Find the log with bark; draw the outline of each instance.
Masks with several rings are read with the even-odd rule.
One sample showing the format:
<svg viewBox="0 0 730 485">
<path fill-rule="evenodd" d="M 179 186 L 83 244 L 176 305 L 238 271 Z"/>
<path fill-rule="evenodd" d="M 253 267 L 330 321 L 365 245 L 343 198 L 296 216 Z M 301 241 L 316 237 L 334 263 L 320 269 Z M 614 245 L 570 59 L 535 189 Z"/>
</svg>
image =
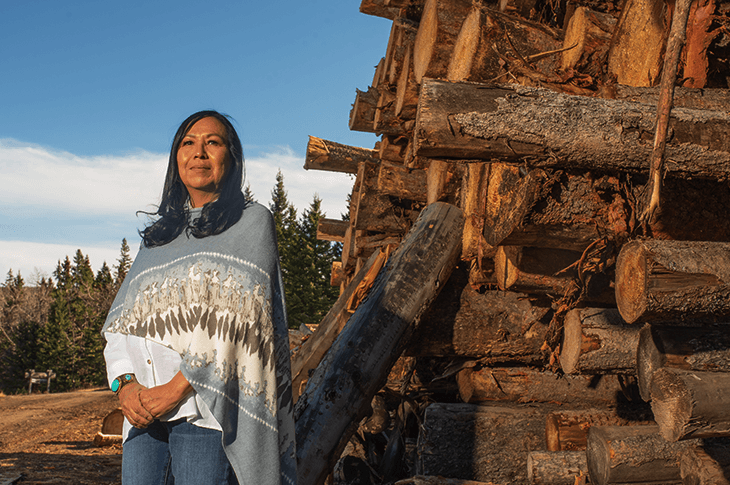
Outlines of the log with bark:
<svg viewBox="0 0 730 485">
<path fill-rule="evenodd" d="M 639 426 L 655 424 L 650 411 L 639 408 L 630 408 L 622 411 L 621 416 L 615 409 L 591 409 L 569 410 L 553 412 L 547 415 L 545 431 L 548 451 L 572 451 L 585 450 L 587 445 L 587 438 L 588 430 L 594 426 Z"/>
<path fill-rule="evenodd" d="M 679 456 L 680 472 L 684 485 L 730 485 L 730 447 L 727 440 L 703 440 L 702 444 L 685 449 Z"/>
<path fill-rule="evenodd" d="M 730 243 L 652 240 L 635 240 L 624 245 L 617 260 L 615 283 L 617 306 L 624 320 L 629 323 L 640 321 L 685 321 L 692 320 L 727 321 L 730 317 Z"/>
<path fill-rule="evenodd" d="M 560 33 L 543 24 L 533 22 L 486 7 L 478 5 L 473 6 L 464 19 L 454 44 L 445 75 L 440 76 L 424 74 L 428 77 L 439 77 L 452 81 L 493 82 L 498 79 L 502 82 L 506 82 L 511 78 L 523 84 L 558 80 L 555 74 L 559 67 L 561 46 Z"/>
<path fill-rule="evenodd" d="M 467 165 L 462 183 L 461 198 L 461 206 L 464 210 L 465 220 L 462 249 L 462 260 L 470 260 L 476 257 L 480 258 L 491 249 L 484 239 L 483 235 L 484 225 L 484 214 L 486 203 L 486 195 L 490 164 L 486 163 L 471 163 Z"/>
<path fill-rule="evenodd" d="M 456 40 L 464 20 L 472 9 L 472 0 L 426 0 L 415 40 L 413 63 L 413 67 L 416 83 L 421 84 L 423 77 L 436 78 L 445 78 Z"/>
<path fill-rule="evenodd" d="M 702 109 L 714 111 L 726 110 L 730 102 L 730 89 L 695 89 L 679 87 L 675 87 L 672 105 L 676 108 Z M 618 84 L 613 84 L 598 92 L 597 96 L 655 106 L 658 104 L 659 88 L 655 87 L 651 88 L 629 86 Z"/>
<path fill-rule="evenodd" d="M 639 172 L 644 170 L 652 150 L 651 135 L 654 131 L 655 107 L 622 101 L 561 94 L 542 89 L 511 85 L 499 86 L 424 80 L 421 89 L 414 136 L 414 152 L 417 156 L 471 159 L 488 159 L 499 158 L 506 161 L 523 162 L 532 167 L 584 168 L 589 170 Z M 727 179 L 730 172 L 730 115 L 725 111 L 678 109 L 673 109 L 670 124 L 672 135 L 666 146 L 666 170 L 671 176 Z"/>
<path fill-rule="evenodd" d="M 312 169 L 357 174 L 358 168 L 358 163 L 363 161 L 375 163 L 379 162 L 377 151 L 370 149 L 349 146 L 337 143 L 312 136 L 310 136 L 308 142 L 304 168 L 308 170 Z"/>
<path fill-rule="evenodd" d="M 350 130 L 364 132 L 375 133 L 373 125 L 376 111 L 380 97 L 379 90 L 373 87 L 369 87 L 367 91 L 356 90 L 356 97 L 350 112 L 349 123 Z"/>
<path fill-rule="evenodd" d="M 617 395 L 622 391 L 618 376 L 613 375 L 599 376 L 593 378 L 586 376 L 563 376 L 547 371 L 542 372 L 525 367 L 509 367 L 497 368 L 477 366 L 464 369 L 457 374 L 460 395 L 463 401 L 474 403 L 493 401 L 532 402 L 590 405 L 608 405 L 616 403 Z"/>
<path fill-rule="evenodd" d="M 433 403 L 426 407 L 418 438 L 418 460 L 417 469 L 419 474 L 448 477 L 467 480 L 474 480 L 504 484 L 527 483 L 527 457 L 529 452 L 544 448 L 543 430 L 544 412 L 539 407 L 522 405 L 506 406 L 502 404 L 497 406 L 465 404 Z"/>
<path fill-rule="evenodd" d="M 648 402 L 651 398 L 651 383 L 654 372 L 663 367 L 677 368 L 687 370 L 717 372 L 730 372 L 730 326 L 726 325 L 695 327 L 687 327 L 651 325 L 646 324 L 640 331 L 637 352 L 637 380 L 642 399 Z"/>
<path fill-rule="evenodd" d="M 347 230 L 349 226 L 349 221 L 345 221 L 333 219 L 320 218 L 317 227 L 317 239 L 336 242 L 344 242 Z"/>
<path fill-rule="evenodd" d="M 309 381 L 295 408 L 298 466 L 298 484 L 303 485 L 321 484 L 361 419 L 365 414 L 372 398 L 385 382 L 391 367 L 407 343 L 408 338 L 426 307 L 436 296 L 449 277 L 459 255 L 463 217 L 460 210 L 447 204 L 435 203 L 424 209 L 413 227 L 377 279 L 367 298 L 357 309 Z"/>
<path fill-rule="evenodd" d="M 560 356 L 560 366 L 566 374 L 621 374 L 634 375 L 636 371 L 636 359 L 640 327 L 627 325 L 621 317 L 617 309 L 611 308 L 585 308 L 570 310 L 565 316 L 564 323 L 563 341 Z"/>
<path fill-rule="evenodd" d="M 368 162 L 360 162 L 357 178 L 360 185 L 354 204 L 356 209 L 350 213 L 353 229 L 401 234 L 405 234 L 419 212 L 413 210 L 410 203 L 407 207 L 396 206 L 388 195 L 381 193 L 378 189 L 378 179 L 379 165 Z"/>
<path fill-rule="evenodd" d="M 467 264 L 461 263 L 455 269 L 443 290 L 425 314 L 406 351 L 407 355 L 451 358 L 456 357 L 479 359 L 486 359 L 490 362 L 521 362 L 525 364 L 538 364 L 543 362 L 544 358 L 540 349 L 544 341 L 547 326 L 543 321 L 550 311 L 549 306 L 540 306 L 521 293 L 495 291 L 477 292 L 469 285 Z"/>
<path fill-rule="evenodd" d="M 681 483 L 678 456 L 687 447 L 697 444 L 699 440 L 692 440 L 676 443 L 667 442 L 659 433 L 658 426 L 592 426 L 589 431 L 586 451 L 590 482 L 598 485 L 635 483 L 665 485 Z"/>
<path fill-rule="evenodd" d="M 378 260 L 378 253 L 371 256 L 367 263 L 354 277 L 350 283 L 323 319 L 311 337 L 305 340 L 298 352 L 293 355 L 291 365 L 293 397 L 296 402 L 309 378 L 309 373 L 316 368 L 350 317 L 348 309 L 351 298 L 367 275 L 370 269 Z"/>
<path fill-rule="evenodd" d="M 529 484 L 542 485 L 574 485 L 577 477 L 583 476 L 587 475 L 588 470 L 585 451 L 560 451 L 556 452 L 542 451 L 532 451 L 528 453 L 527 464 L 527 475 Z"/>
<path fill-rule="evenodd" d="M 651 406 L 662 436 L 669 441 L 685 440 L 689 438 L 702 438 L 724 436 L 730 436 L 730 373 L 690 371 L 665 367 L 656 371 L 653 376 L 651 387 Z"/>
<path fill-rule="evenodd" d="M 426 170 L 408 168 L 400 164 L 383 161 L 379 165 L 377 180 L 377 189 L 380 193 L 405 199 L 421 202 L 427 202 Z"/>
</svg>

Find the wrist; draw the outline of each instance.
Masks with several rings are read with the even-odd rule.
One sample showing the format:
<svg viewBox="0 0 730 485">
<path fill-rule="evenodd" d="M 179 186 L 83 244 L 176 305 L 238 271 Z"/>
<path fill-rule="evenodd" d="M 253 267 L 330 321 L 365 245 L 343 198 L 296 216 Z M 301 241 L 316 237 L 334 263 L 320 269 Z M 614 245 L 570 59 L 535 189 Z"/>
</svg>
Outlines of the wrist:
<svg viewBox="0 0 730 485">
<path fill-rule="evenodd" d="M 118 396 L 124 387 L 130 384 L 136 383 L 138 382 L 135 375 L 132 373 L 126 373 L 119 376 L 113 380 L 110 387 L 113 392 Z"/>
</svg>

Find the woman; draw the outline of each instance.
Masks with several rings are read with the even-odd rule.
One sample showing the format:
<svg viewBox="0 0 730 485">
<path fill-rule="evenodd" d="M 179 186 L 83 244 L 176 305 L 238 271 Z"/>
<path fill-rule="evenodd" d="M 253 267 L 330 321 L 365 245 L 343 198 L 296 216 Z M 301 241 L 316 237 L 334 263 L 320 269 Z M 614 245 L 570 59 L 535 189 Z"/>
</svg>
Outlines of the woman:
<svg viewBox="0 0 730 485">
<path fill-rule="evenodd" d="M 295 483 L 296 475 L 288 337 L 274 224 L 270 211 L 257 203 L 246 203 L 241 192 L 243 176 L 243 156 L 240 140 L 228 118 L 214 111 L 204 111 L 193 114 L 180 125 L 173 140 L 158 218 L 141 232 L 142 246 L 113 303 L 103 329 L 107 344 L 104 350 L 110 387 L 117 394 L 125 417 L 122 474 L 124 485 L 169 483 L 198 485 L 226 483 L 255 484 Z"/>
</svg>

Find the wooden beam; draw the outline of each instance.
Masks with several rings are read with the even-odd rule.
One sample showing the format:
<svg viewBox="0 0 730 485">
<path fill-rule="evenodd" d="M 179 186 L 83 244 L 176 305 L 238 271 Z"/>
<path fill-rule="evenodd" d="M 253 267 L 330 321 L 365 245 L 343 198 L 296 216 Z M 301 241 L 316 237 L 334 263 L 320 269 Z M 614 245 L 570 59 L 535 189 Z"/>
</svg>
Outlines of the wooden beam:
<svg viewBox="0 0 730 485">
<path fill-rule="evenodd" d="M 359 161 L 364 161 L 378 163 L 378 152 L 375 150 L 349 146 L 310 136 L 308 142 L 304 167 L 307 171 L 311 169 L 356 174 Z"/>
<path fill-rule="evenodd" d="M 642 133 L 652 133 L 656 116 L 654 107 L 620 101 L 562 94 L 542 89 L 517 86 L 496 86 L 424 80 L 421 87 L 414 137 L 415 155 L 436 158 L 477 159 L 515 161 L 529 160 L 530 167 L 557 167 L 569 169 L 580 168 L 601 171 L 625 171 L 638 173 L 644 170 L 653 146 L 642 138 Z M 669 123 L 673 134 L 666 147 L 667 171 L 671 176 L 727 179 L 730 175 L 730 114 L 720 111 L 674 109 Z M 556 118 L 556 106 L 560 114 Z"/>
<path fill-rule="evenodd" d="M 365 413 L 375 393 L 381 389 L 393 364 L 406 344 L 408 336 L 417 325 L 428 304 L 434 299 L 449 276 L 458 258 L 461 232 L 464 218 L 460 210 L 448 204 L 438 203 L 425 208 L 408 234 L 379 276 L 365 301 L 358 307 L 348 324 L 335 341 L 326 358 L 317 368 L 295 407 L 299 485 L 321 484 Z"/>
<path fill-rule="evenodd" d="M 347 230 L 350 225 L 350 221 L 345 221 L 333 219 L 320 218 L 318 222 L 316 239 L 337 242 L 344 242 Z"/>
</svg>

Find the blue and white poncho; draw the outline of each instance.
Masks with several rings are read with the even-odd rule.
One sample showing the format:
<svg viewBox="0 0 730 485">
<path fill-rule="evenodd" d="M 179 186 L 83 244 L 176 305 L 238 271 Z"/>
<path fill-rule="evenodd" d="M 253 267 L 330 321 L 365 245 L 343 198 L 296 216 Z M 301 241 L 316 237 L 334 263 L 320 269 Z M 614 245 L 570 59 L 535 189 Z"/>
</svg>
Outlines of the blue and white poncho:
<svg viewBox="0 0 730 485">
<path fill-rule="evenodd" d="M 296 484 L 296 456 L 287 323 L 273 217 L 266 207 L 253 203 L 247 205 L 240 220 L 223 233 L 199 239 L 182 234 L 168 244 L 152 248 L 141 248 L 116 297 L 102 331 L 141 337 L 166 346 L 178 352 L 182 358 L 181 371 L 198 395 L 203 399 L 222 428 L 223 446 L 241 485 Z M 193 209 L 191 217 L 199 217 L 199 210 Z"/>
</svg>

